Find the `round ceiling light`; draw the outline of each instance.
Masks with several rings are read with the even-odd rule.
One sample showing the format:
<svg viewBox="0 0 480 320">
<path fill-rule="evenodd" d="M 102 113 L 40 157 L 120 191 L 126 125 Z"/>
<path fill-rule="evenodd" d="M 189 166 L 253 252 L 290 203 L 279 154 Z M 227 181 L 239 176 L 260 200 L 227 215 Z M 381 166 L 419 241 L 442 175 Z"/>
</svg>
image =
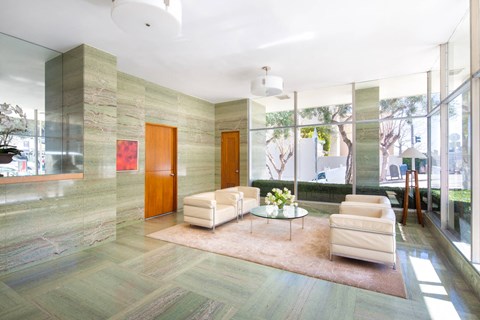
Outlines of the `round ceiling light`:
<svg viewBox="0 0 480 320">
<path fill-rule="evenodd" d="M 112 4 L 111 15 L 112 19 L 118 27 L 128 33 L 141 36 L 152 37 L 171 37 L 176 36 L 180 33 L 182 9 L 180 0 L 112 0 Z"/>
<path fill-rule="evenodd" d="M 265 71 L 265 75 L 260 76 L 255 79 L 251 82 L 251 94 L 258 96 L 272 96 L 280 94 L 283 92 L 284 82 L 282 78 L 277 76 L 268 75 L 268 71 L 270 70 L 270 67 L 266 66 L 261 68 Z"/>
</svg>

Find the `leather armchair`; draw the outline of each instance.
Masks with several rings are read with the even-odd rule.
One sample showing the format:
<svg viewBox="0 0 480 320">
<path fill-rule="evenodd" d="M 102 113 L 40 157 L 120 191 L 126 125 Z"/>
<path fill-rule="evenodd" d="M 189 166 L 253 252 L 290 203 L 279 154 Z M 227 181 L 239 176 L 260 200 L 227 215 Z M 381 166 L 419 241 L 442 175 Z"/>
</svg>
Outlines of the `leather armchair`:
<svg viewBox="0 0 480 320">
<path fill-rule="evenodd" d="M 395 231 L 396 219 L 394 211 L 390 208 L 383 206 L 369 206 L 362 205 L 357 207 L 348 205 L 349 206 L 340 206 L 340 213 L 330 215 L 330 260 L 332 260 L 334 255 L 387 264 L 396 268 L 396 233 Z"/>
<path fill-rule="evenodd" d="M 226 222 L 236 218 L 238 223 L 238 205 L 240 197 L 237 193 L 215 191 L 188 196 L 184 198 L 184 221 L 193 225 L 196 225 L 208 228 L 212 228 L 213 233 L 215 231 L 215 227 Z"/>
</svg>

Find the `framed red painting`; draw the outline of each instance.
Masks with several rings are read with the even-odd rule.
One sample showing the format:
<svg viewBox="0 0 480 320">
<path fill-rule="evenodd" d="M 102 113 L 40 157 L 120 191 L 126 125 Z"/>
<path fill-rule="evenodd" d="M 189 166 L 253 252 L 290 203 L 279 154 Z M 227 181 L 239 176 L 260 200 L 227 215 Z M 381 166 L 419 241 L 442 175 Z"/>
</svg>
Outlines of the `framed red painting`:
<svg viewBox="0 0 480 320">
<path fill-rule="evenodd" d="M 116 166 L 116 171 L 138 171 L 138 141 L 134 140 L 117 140 Z"/>
</svg>

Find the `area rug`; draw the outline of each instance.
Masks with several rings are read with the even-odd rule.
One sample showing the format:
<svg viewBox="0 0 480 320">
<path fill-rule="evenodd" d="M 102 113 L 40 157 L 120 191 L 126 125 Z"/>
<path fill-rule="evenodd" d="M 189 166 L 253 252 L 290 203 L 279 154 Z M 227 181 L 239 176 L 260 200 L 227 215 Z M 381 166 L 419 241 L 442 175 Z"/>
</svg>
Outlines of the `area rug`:
<svg viewBox="0 0 480 320">
<path fill-rule="evenodd" d="M 301 219 L 292 221 L 292 241 L 289 240 L 289 221 L 270 220 L 268 225 L 264 219 L 248 216 L 238 223 L 233 221 L 216 228 L 215 234 L 208 229 L 181 224 L 147 235 L 148 237 L 237 258 L 329 281 L 405 298 L 406 292 L 401 270 L 398 263 L 397 271 L 385 265 L 367 262 L 335 256 L 331 262 L 329 258 L 329 221 L 325 218 L 306 216 L 303 230 Z M 253 232 L 251 233 L 251 222 L 253 222 Z"/>
</svg>

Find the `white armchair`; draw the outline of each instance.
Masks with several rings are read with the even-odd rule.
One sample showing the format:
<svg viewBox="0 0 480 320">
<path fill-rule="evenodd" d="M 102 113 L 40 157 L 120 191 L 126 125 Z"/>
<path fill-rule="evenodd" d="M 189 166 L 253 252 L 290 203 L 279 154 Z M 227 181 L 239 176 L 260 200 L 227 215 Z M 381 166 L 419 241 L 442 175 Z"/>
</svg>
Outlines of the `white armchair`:
<svg viewBox="0 0 480 320">
<path fill-rule="evenodd" d="M 240 213 L 243 219 L 243 214 L 250 212 L 251 209 L 260 206 L 260 189 L 255 187 L 241 186 L 233 187 L 218 190 L 225 192 L 233 192 L 238 194 L 240 198 L 239 201 L 239 207 Z"/>
<path fill-rule="evenodd" d="M 332 214 L 330 217 L 330 259 L 332 260 L 334 255 L 358 259 L 391 265 L 396 269 L 396 247 L 395 230 L 396 220 L 394 212 L 391 208 L 379 206 L 361 206 L 340 206 L 340 214 Z"/>
<path fill-rule="evenodd" d="M 226 222 L 236 218 L 238 223 L 238 204 L 240 197 L 238 194 L 234 193 L 215 191 L 188 196 L 184 198 L 184 221 L 193 225 L 196 225 L 208 228 L 212 228 L 213 233 L 215 231 L 215 227 Z"/>
</svg>

